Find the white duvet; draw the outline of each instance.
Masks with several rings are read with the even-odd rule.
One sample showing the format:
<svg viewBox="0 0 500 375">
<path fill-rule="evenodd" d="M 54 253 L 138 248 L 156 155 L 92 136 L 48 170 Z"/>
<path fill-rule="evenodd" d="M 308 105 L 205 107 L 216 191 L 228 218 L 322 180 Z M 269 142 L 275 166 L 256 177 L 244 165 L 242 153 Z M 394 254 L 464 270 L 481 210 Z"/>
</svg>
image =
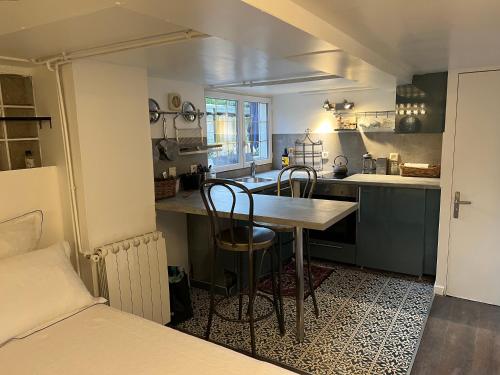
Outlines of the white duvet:
<svg viewBox="0 0 500 375">
<path fill-rule="evenodd" d="M 291 372 L 268 363 L 257 360 L 133 315 L 116 310 L 105 305 L 96 305 L 25 338 L 13 340 L 0 348 L 0 373 L 7 375 L 71 375 L 75 374 L 98 375 L 136 375 L 140 374 L 157 375 L 177 374 L 228 375 L 291 374 Z"/>
</svg>

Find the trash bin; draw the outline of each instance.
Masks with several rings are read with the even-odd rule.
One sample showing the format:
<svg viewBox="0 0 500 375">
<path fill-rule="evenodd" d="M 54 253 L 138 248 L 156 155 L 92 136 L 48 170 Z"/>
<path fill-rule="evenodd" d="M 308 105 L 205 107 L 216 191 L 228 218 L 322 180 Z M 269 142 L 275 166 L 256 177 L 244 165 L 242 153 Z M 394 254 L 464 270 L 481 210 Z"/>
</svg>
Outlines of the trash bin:
<svg viewBox="0 0 500 375">
<path fill-rule="evenodd" d="M 168 267 L 170 298 L 171 320 L 170 325 L 174 326 L 193 317 L 193 312 L 190 294 L 190 289 L 187 275 L 182 267 L 174 266 L 168 266 Z"/>
</svg>

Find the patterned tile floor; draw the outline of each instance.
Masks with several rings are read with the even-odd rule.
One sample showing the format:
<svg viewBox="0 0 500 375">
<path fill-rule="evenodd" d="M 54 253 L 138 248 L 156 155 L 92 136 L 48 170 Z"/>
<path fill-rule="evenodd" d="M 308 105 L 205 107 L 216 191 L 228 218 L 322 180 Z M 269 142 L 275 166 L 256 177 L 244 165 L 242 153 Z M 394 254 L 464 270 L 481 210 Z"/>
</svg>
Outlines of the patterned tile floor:
<svg viewBox="0 0 500 375">
<path fill-rule="evenodd" d="M 433 293 L 432 283 L 398 275 L 365 271 L 336 264 L 329 264 L 334 270 L 316 291 L 321 312 L 319 319 L 313 315 L 311 297 L 306 300 L 305 323 L 306 338 L 303 344 L 295 342 L 295 304 L 293 299 L 285 298 L 286 336 L 280 337 L 275 316 L 256 324 L 257 354 L 265 359 L 308 374 L 405 374 L 409 372 L 432 301 Z M 250 352 L 249 328 L 247 324 L 229 323 L 216 317 L 212 326 L 211 340 L 237 350 Z M 192 289 L 194 317 L 176 327 L 197 336 L 203 336 L 207 321 L 209 300 L 208 292 L 198 289 Z M 227 313 L 236 314 L 237 298 L 221 306 Z M 268 304 L 256 303 L 257 312 L 269 311 Z"/>
</svg>

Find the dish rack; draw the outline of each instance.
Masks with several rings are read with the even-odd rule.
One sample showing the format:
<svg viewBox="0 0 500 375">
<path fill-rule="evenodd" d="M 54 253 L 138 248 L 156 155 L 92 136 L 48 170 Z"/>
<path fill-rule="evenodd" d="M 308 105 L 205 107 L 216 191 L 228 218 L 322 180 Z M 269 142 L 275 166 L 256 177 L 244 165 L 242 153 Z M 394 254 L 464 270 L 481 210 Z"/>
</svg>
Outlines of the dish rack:
<svg viewBox="0 0 500 375">
<path fill-rule="evenodd" d="M 313 168 L 317 171 L 323 171 L 323 140 L 313 141 L 311 137 L 311 130 L 307 128 L 305 135 L 303 139 L 297 139 L 295 142 L 294 159 L 294 163 L 309 166 Z"/>
</svg>

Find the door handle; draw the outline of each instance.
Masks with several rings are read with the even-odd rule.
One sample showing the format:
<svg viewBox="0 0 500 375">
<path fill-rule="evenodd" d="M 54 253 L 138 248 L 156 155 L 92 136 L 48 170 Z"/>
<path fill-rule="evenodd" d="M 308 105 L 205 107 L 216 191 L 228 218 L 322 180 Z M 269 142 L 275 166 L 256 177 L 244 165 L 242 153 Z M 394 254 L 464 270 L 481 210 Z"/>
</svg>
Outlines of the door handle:
<svg viewBox="0 0 500 375">
<path fill-rule="evenodd" d="M 456 193 L 455 191 L 454 204 L 454 210 L 453 217 L 455 218 L 459 218 L 459 215 L 460 205 L 470 205 L 473 203 L 470 201 L 461 201 L 460 198 L 461 193 L 457 191 Z"/>
</svg>

